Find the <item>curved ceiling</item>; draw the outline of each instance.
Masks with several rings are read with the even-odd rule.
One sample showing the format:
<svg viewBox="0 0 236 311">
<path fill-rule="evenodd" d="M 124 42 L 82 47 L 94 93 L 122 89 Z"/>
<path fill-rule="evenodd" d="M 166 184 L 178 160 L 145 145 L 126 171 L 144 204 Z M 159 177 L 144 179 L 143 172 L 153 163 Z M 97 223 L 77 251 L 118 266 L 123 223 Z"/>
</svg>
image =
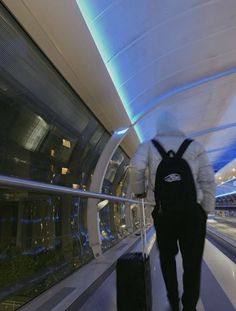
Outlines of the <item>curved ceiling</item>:
<svg viewBox="0 0 236 311">
<path fill-rule="evenodd" d="M 3 0 L 6 4 L 58 68 L 110 131 L 120 127 L 129 126 L 141 117 L 135 128 L 140 140 L 150 139 L 155 133 L 155 118 L 158 110 L 170 110 L 175 113 L 184 131 L 204 144 L 210 159 L 219 177 L 225 165 L 235 158 L 236 152 L 236 44 L 235 36 L 236 28 L 236 0 L 111 0 L 65 0 Z M 125 141 L 125 147 L 131 155 L 139 141 L 133 132 Z M 233 178 L 233 167 L 228 165 L 225 180 Z"/>
<path fill-rule="evenodd" d="M 147 115 L 138 126 L 140 135 L 142 140 L 150 139 L 155 133 L 155 112 L 160 109 L 170 109 L 176 114 L 185 133 L 200 132 L 207 133 L 199 138 L 210 152 L 209 156 L 217 171 L 234 156 L 230 151 L 233 144 L 236 131 L 235 127 L 225 129 L 218 132 L 208 133 L 208 128 L 215 128 L 235 121 L 234 111 L 236 107 L 234 101 L 235 91 L 236 41 L 234 40 L 236 27 L 236 1 L 201 1 L 197 0 L 179 1 L 153 1 L 119 0 L 110 2 L 100 1 L 76 0 L 117 89 L 132 121 L 136 120 L 136 116 L 146 112 L 149 106 L 153 113 Z M 200 82 L 205 79 L 204 83 L 179 92 L 174 91 L 194 82 Z M 168 97 L 162 95 L 171 93 L 175 94 Z M 225 76 L 221 72 L 230 74 Z M 156 105 L 156 110 L 151 108 Z M 219 138 L 221 142 L 219 150 Z"/>
<path fill-rule="evenodd" d="M 236 45 L 235 37 L 236 25 L 236 2 L 232 0 L 221 1 L 209 0 L 153 1 L 119 0 L 110 2 L 100 1 L 76 0 L 83 15 L 115 85 L 132 122 L 145 113 L 145 117 L 138 123 L 138 134 L 142 140 L 150 139 L 155 133 L 155 122 L 156 112 L 163 109 L 173 111 L 179 120 L 183 130 L 190 136 L 194 137 L 203 143 L 208 151 L 209 157 L 216 171 L 220 169 L 235 158 L 236 130 Z"/>
</svg>

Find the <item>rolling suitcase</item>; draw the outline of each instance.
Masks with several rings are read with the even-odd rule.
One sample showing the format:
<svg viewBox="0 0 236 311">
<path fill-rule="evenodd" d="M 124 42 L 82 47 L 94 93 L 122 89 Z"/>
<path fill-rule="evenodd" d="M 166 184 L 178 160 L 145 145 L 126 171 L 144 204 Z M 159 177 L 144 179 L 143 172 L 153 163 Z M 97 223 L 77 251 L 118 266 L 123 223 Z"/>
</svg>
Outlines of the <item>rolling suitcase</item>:
<svg viewBox="0 0 236 311">
<path fill-rule="evenodd" d="M 142 207 L 141 216 L 141 232 L 142 248 L 142 252 L 131 253 L 127 253 L 123 255 L 118 259 L 116 269 L 116 277 L 117 299 L 117 311 L 152 311 L 152 292 L 151 281 L 150 260 L 149 255 L 147 255 L 145 251 L 146 245 L 146 233 L 145 228 L 144 205 L 144 200 L 142 200 L 141 209 Z"/>
</svg>

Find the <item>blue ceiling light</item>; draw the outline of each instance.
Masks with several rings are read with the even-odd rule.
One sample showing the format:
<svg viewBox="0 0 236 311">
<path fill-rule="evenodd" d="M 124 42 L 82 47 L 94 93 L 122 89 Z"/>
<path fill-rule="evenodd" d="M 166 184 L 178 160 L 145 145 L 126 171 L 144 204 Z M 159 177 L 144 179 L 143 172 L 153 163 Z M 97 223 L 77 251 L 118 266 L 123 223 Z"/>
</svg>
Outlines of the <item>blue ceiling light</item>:
<svg viewBox="0 0 236 311">
<path fill-rule="evenodd" d="M 218 148 L 207 150 L 207 153 L 213 153 L 220 152 L 226 150 L 228 150 L 228 147 L 221 147 L 219 148 Z"/>
<path fill-rule="evenodd" d="M 139 125 L 134 125 L 134 128 L 141 142 L 145 141 L 144 140 L 143 134 L 138 126 Z"/>
<path fill-rule="evenodd" d="M 118 75 L 119 71 L 113 63 L 109 61 L 110 56 L 110 52 L 108 48 L 109 44 L 108 45 L 109 38 L 107 38 L 105 32 L 100 29 L 98 24 L 93 22 L 94 20 L 94 15 L 96 15 L 95 5 L 92 1 L 84 0 L 76 0 L 78 6 L 81 12 L 95 43 L 104 63 L 111 78 L 119 96 L 132 124 L 134 122 L 133 117 L 133 113 L 131 108 L 128 104 L 128 101 L 124 90 L 117 87 L 121 84 L 121 78 L 119 74 Z M 135 129 L 140 140 L 141 140 L 140 132 L 136 128 Z M 108 44 L 104 44 L 104 42 L 107 43 Z"/>
<path fill-rule="evenodd" d="M 214 74 L 198 80 L 191 82 L 170 90 L 164 93 L 145 105 L 145 110 L 144 110 L 138 114 L 133 117 L 134 121 L 134 124 L 138 123 L 141 120 L 147 115 L 153 111 L 158 108 L 158 104 L 159 104 L 165 100 L 178 94 L 183 93 L 188 90 L 199 86 L 206 83 L 231 75 L 236 73 L 236 67 L 233 67 L 226 70 L 218 72 Z"/>
<path fill-rule="evenodd" d="M 214 163 L 214 169 L 219 170 L 223 167 L 228 163 L 235 159 L 236 157 L 236 142 L 233 142 L 228 146 L 218 159 L 218 161 Z"/>
<path fill-rule="evenodd" d="M 102 23 L 99 23 L 99 19 L 101 15 L 111 4 L 110 4 L 104 0 L 99 1 L 85 0 L 76 0 L 76 1 L 91 34 L 97 47 L 103 61 L 111 78 L 123 105 L 134 128 L 141 142 L 144 140 L 144 133 L 141 134 L 141 131 L 139 122 L 145 118 L 149 114 L 156 109 L 159 108 L 161 103 L 165 104 L 165 100 L 178 94 L 183 93 L 188 90 L 197 87 L 201 85 L 236 73 L 236 66 L 228 69 L 183 85 L 172 89 L 162 94 L 150 102 L 145 104 L 145 108 L 140 113 L 136 114 L 133 111 L 126 92 L 124 88 L 120 87 L 122 84 L 122 73 L 118 63 L 116 66 L 111 60 L 112 52 L 112 40 L 107 33 Z M 117 38 L 119 41 L 118 33 L 116 33 L 114 28 L 113 38 Z M 119 129 L 118 132 L 124 129 Z"/>
<path fill-rule="evenodd" d="M 236 192 L 236 191 L 231 191 L 233 192 L 228 192 L 218 195 L 216 195 L 216 198 L 223 197 L 229 195 L 235 194 Z"/>
<path fill-rule="evenodd" d="M 209 133 L 223 130 L 228 129 L 234 127 L 236 127 L 236 123 L 229 123 L 231 124 L 227 124 L 221 125 L 217 127 L 211 128 L 190 134 L 189 137 L 193 138 L 196 137 L 205 135 Z"/>
<path fill-rule="evenodd" d="M 234 182 L 235 184 L 235 179 L 236 178 L 232 179 L 228 181 L 227 181 L 223 184 L 218 185 L 216 188 L 216 198 L 232 194 L 236 193 L 235 187 Z"/>
<path fill-rule="evenodd" d="M 126 133 L 129 129 L 130 128 L 126 128 L 124 129 L 120 129 L 115 131 L 116 134 L 118 135 L 122 135 Z"/>
</svg>

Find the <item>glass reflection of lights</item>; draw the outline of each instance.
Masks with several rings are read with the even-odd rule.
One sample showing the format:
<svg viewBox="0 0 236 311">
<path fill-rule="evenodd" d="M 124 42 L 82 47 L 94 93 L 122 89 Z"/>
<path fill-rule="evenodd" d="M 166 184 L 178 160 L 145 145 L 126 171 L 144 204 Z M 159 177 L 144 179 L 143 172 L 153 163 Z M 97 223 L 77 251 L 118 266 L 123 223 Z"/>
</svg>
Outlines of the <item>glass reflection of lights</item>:
<svg viewBox="0 0 236 311">
<path fill-rule="evenodd" d="M 227 192 L 216 196 L 216 198 L 223 197 L 229 195 L 236 194 L 236 191 L 231 191 L 233 192 Z"/>
<path fill-rule="evenodd" d="M 97 205 L 99 211 L 105 207 L 109 202 L 108 200 L 104 200 L 102 202 L 101 200 L 98 204 L 97 202 Z"/>
</svg>

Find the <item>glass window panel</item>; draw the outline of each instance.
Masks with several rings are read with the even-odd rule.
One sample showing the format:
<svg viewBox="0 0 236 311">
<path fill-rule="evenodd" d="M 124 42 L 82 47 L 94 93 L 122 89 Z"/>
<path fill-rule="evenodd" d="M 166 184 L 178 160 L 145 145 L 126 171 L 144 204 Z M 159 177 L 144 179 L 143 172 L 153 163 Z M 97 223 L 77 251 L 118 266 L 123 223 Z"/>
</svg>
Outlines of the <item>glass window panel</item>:
<svg viewBox="0 0 236 311">
<path fill-rule="evenodd" d="M 100 210 L 99 214 L 100 218 L 100 226 L 102 241 L 102 246 L 104 250 L 105 250 L 111 247 L 121 239 L 128 235 L 128 232 L 126 228 L 125 217 L 125 204 L 113 202 L 109 202 L 109 204 Z M 119 196 L 125 196 L 127 190 L 127 186 L 129 158 L 127 156 L 122 150 L 121 148 L 118 148 L 110 161 L 105 177 L 102 189 L 103 193 L 109 194 L 113 194 Z"/>
<path fill-rule="evenodd" d="M 86 226 L 80 221 L 80 217 L 84 218 L 87 200 L 66 195 L 48 195 L 23 191 L 13 191 L 0 189 L 0 262 L 1 266 L 0 281 L 1 300 L 0 305 L 2 311 L 7 306 L 13 310 L 35 297 L 45 290 L 70 274 L 93 258 L 92 252 L 89 246 Z M 79 212 L 80 208 L 84 212 Z"/>
<path fill-rule="evenodd" d="M 0 161 L 0 174 L 67 186 L 77 188 L 88 189 L 94 169 L 101 153 L 110 137 L 101 124 L 33 42 L 0 3 Z M 12 310 L 17 308 L 71 273 L 92 258 L 92 253 L 88 244 L 87 225 L 87 200 L 65 196 L 53 196 L 22 191 L 2 190 L 0 192 L 0 287 L 3 294 L 0 309 L 8 308 Z"/>
</svg>

